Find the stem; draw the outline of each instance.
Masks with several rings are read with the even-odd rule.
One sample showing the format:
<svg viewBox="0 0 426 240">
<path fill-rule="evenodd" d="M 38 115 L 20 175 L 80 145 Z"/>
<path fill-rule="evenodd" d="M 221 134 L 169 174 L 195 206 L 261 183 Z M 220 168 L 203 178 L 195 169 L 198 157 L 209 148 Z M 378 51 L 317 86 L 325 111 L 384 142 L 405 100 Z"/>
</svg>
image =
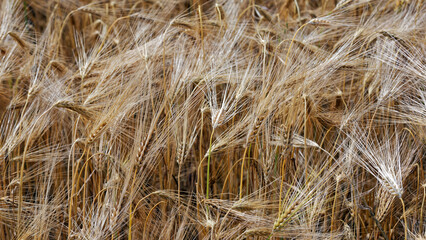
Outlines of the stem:
<svg viewBox="0 0 426 240">
<path fill-rule="evenodd" d="M 425 202 L 426 194 L 426 186 L 423 186 L 423 195 L 422 204 L 420 210 L 420 232 L 423 232 L 423 220 L 424 222 L 423 215 L 423 211 Z"/>
<path fill-rule="evenodd" d="M 149 211 L 144 224 L 143 231 L 143 236 L 142 234 L 143 238 L 141 239 L 145 239 L 145 232 L 148 221 L 150 216 L 152 212 L 156 207 L 162 203 L 166 203 L 166 201 L 161 201 L 157 203 L 149 210 L 151 211 Z"/>
<path fill-rule="evenodd" d="M 241 166 L 240 181 L 240 185 L 239 198 L 241 201 L 242 197 L 242 194 L 243 182 L 244 168 L 245 156 L 247 152 L 248 148 L 249 147 L 246 147 L 244 152 L 243 154 L 243 158 Z M 251 147 L 251 144 L 250 145 Z"/>
<path fill-rule="evenodd" d="M 290 51 L 296 36 L 299 31 L 309 23 L 308 21 L 307 23 L 303 24 L 296 32 L 294 35 L 289 47 L 287 51 L 287 53 L 284 65 L 287 66 L 287 63 Z"/>
<path fill-rule="evenodd" d="M 204 34 L 203 29 L 202 12 L 201 5 L 198 5 L 198 10 L 199 18 L 200 28 L 201 44 L 202 49 L 203 61 L 205 60 L 204 42 Z"/>
<path fill-rule="evenodd" d="M 306 98 L 308 97 L 304 97 L 304 106 L 305 110 L 304 119 L 304 158 L 305 170 L 304 172 L 306 180 L 308 178 L 307 174 L 308 168 L 308 164 L 307 149 L 307 145 L 306 141 L 307 135 L 307 100 Z"/>
<path fill-rule="evenodd" d="M 281 173 L 280 171 L 281 177 L 280 189 L 279 198 L 279 205 L 278 218 L 281 213 L 282 209 L 282 197 L 284 182 L 285 179 L 284 178 L 285 166 L 287 161 L 287 157 L 286 159 L 285 157 L 281 167 Z M 290 157 L 291 160 L 292 156 L 292 155 Z M 293 153 L 289 153 L 291 154 L 292 154 Z"/>
<path fill-rule="evenodd" d="M 83 191 L 83 198 L 82 205 L 83 203 L 82 209 L 83 217 L 84 221 L 86 218 L 85 213 L 86 203 L 87 185 L 85 181 L 87 181 L 88 173 L 88 166 L 89 156 L 90 155 L 86 154 L 86 160 L 84 170 L 84 174 Z"/>
<path fill-rule="evenodd" d="M 405 205 L 403 200 L 402 197 L 399 197 L 400 200 L 402 204 L 403 210 L 404 226 L 404 240 L 407 240 L 407 228 L 408 230 L 407 226 L 407 222 L 405 209 Z"/>
<path fill-rule="evenodd" d="M 337 181 L 335 190 L 335 194 L 333 204 L 332 210 L 331 223 L 330 229 L 331 233 L 331 238 L 329 239 L 333 239 L 333 233 L 334 231 L 333 226 L 335 213 L 335 209 L 337 200 L 337 194 L 339 183 L 339 181 Z"/>
<path fill-rule="evenodd" d="M 132 210 L 132 204 L 130 204 L 129 211 L 129 221 L 128 225 L 129 223 L 128 239 L 129 240 L 133 239 L 132 238 L 132 217 L 133 219 Z"/>
<path fill-rule="evenodd" d="M 248 154 L 247 161 L 248 159 L 247 166 L 248 164 L 247 170 L 247 174 L 246 189 L 246 195 L 249 195 L 249 188 L 250 174 L 249 176 L 250 172 L 250 154 L 251 146 L 250 144 L 248 151 L 247 156 Z"/>
<path fill-rule="evenodd" d="M 182 164 L 180 163 L 178 163 L 179 167 L 178 165 L 178 178 L 177 176 L 178 180 L 177 178 L 178 182 L 178 206 L 180 206 L 180 191 L 181 187 L 180 184 L 181 186 L 180 179 Z"/>
<path fill-rule="evenodd" d="M 28 5 L 26 1 L 23 1 L 24 7 L 24 14 L 25 12 L 24 16 L 24 20 L 26 25 L 29 23 L 28 16 Z"/>
<path fill-rule="evenodd" d="M 206 199 L 209 199 L 209 191 L 210 185 L 209 187 L 210 181 L 210 168 L 211 152 L 212 140 L 214 133 L 214 129 L 215 131 L 214 127 L 210 138 L 209 149 L 208 159 L 207 166 L 207 174 L 206 191 Z"/>
</svg>

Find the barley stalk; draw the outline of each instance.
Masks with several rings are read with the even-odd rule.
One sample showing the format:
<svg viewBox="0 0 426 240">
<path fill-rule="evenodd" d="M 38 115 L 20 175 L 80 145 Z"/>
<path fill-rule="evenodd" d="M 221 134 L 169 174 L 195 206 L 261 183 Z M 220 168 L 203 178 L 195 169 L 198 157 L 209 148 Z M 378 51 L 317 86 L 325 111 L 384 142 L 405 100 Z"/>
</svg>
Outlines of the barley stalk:
<svg viewBox="0 0 426 240">
<path fill-rule="evenodd" d="M 106 126 L 107 122 L 102 122 L 95 128 L 90 132 L 89 136 L 86 141 L 86 145 L 90 145 L 91 144 L 98 138 L 100 134 Z"/>
<path fill-rule="evenodd" d="M 294 214 L 298 211 L 300 207 L 299 202 L 294 202 L 287 208 L 283 211 L 275 222 L 273 227 L 274 231 L 279 230 L 279 229 L 284 227 L 285 225 Z"/>
</svg>

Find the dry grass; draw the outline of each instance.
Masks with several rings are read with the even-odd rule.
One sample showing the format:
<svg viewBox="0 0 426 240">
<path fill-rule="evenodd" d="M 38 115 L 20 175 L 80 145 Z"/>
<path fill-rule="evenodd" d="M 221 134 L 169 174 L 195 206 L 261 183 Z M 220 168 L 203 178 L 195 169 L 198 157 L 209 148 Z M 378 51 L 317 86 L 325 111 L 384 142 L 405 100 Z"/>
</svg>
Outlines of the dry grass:
<svg viewBox="0 0 426 240">
<path fill-rule="evenodd" d="M 426 239 L 426 159 L 425 155 L 426 131 L 426 8 L 422 0 L 396 1 L 356 0 L 333 1 L 249 0 L 245 1 L 157 0 L 88 1 L 2 0 L 0 10 L 0 171 L 0 239 Z"/>
</svg>

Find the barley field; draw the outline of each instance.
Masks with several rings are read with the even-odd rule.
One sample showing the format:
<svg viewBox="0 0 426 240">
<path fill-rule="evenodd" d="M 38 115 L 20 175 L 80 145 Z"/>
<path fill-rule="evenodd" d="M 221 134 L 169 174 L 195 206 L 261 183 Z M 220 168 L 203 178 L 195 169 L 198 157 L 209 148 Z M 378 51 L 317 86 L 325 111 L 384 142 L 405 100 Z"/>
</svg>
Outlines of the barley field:
<svg viewBox="0 0 426 240">
<path fill-rule="evenodd" d="M 426 240 L 426 7 L 423 0 L 102 0 L 0 0 L 0 239 L 166 240 L 170 239 L 207 240 L 261 239 L 274 240 L 295 239 Z"/>
</svg>

